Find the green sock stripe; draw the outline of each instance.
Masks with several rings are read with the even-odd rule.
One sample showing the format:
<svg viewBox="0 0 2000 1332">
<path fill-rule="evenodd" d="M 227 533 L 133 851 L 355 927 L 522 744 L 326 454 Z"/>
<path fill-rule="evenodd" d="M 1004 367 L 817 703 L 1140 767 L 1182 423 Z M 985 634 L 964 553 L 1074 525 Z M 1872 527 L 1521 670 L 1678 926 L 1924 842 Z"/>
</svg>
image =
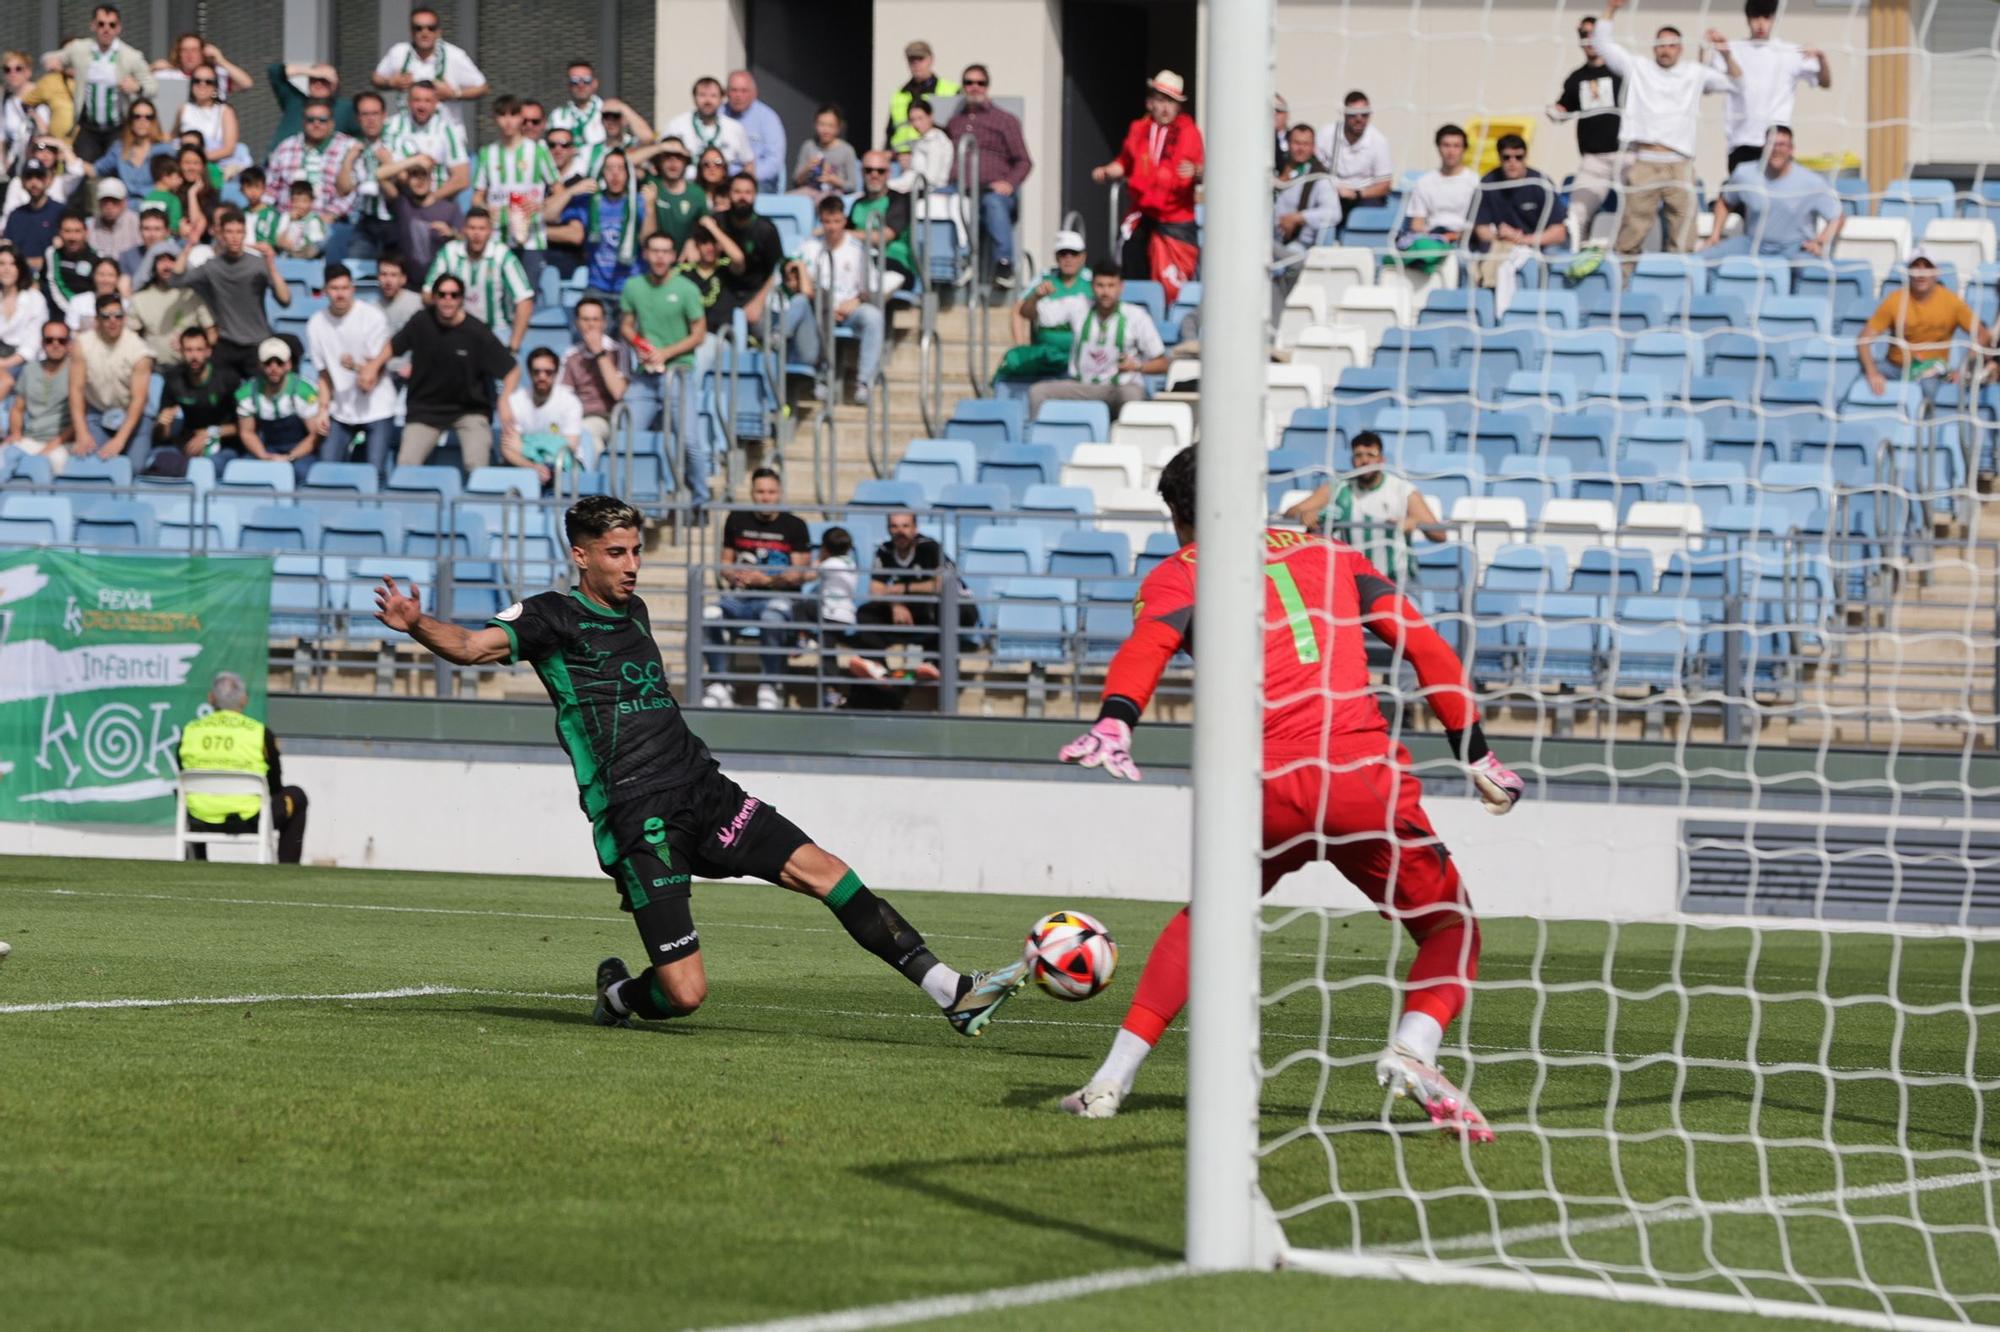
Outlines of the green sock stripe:
<svg viewBox="0 0 2000 1332">
<path fill-rule="evenodd" d="M 858 893 L 863 890 L 864 884 L 850 867 L 824 900 L 828 908 L 837 911 L 843 907 Z"/>
<path fill-rule="evenodd" d="M 657 974 L 653 973 L 648 976 L 649 997 L 661 1012 L 671 1014 L 677 1011 L 662 990 Z"/>
</svg>

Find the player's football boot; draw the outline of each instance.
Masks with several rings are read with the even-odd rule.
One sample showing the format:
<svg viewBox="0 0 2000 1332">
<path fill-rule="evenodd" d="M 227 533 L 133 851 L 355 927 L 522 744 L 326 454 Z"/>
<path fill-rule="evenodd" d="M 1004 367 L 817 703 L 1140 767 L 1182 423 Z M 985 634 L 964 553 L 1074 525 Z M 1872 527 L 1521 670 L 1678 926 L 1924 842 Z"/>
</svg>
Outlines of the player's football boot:
<svg viewBox="0 0 2000 1332">
<path fill-rule="evenodd" d="M 966 979 L 969 983 L 953 1004 L 944 1010 L 947 1019 L 957 1031 L 966 1036 L 978 1037 L 1000 1007 L 1023 987 L 1030 977 L 1026 961 L 1017 961 L 991 971 L 971 973 Z"/>
<path fill-rule="evenodd" d="M 607 992 L 611 986 L 630 978 L 630 973 L 624 961 L 617 957 L 608 957 L 598 964 L 596 972 L 596 999 L 593 1020 L 597 1025 L 609 1027 L 631 1027 L 630 1019 L 616 1013 L 609 1003 Z"/>
<path fill-rule="evenodd" d="M 1068 1114 L 1091 1119 L 1109 1119 L 1119 1112 L 1123 1093 L 1115 1083 L 1094 1081 L 1078 1091 L 1065 1096 L 1059 1103 L 1061 1109 Z"/>
<path fill-rule="evenodd" d="M 1450 1132 L 1458 1133 L 1474 1143 L 1493 1142 L 1495 1136 L 1477 1107 L 1447 1078 L 1435 1067 L 1424 1062 L 1399 1042 L 1393 1045 L 1378 1061 L 1376 1071 L 1378 1082 L 1397 1097 L 1414 1100 L 1427 1112 L 1435 1125 Z"/>
</svg>

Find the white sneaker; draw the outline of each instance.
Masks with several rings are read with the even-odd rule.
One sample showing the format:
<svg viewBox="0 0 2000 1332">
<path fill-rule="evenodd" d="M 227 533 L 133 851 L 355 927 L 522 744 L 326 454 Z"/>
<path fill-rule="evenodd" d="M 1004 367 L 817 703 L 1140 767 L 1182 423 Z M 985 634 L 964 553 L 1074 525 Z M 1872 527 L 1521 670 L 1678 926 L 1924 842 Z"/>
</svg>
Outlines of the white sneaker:
<svg viewBox="0 0 2000 1332">
<path fill-rule="evenodd" d="M 1435 1125 L 1450 1132 L 1458 1133 L 1474 1143 L 1493 1143 L 1495 1135 L 1475 1105 L 1441 1072 L 1401 1044 L 1395 1044 L 1377 1061 L 1376 1072 L 1378 1082 L 1396 1097 L 1414 1100 L 1427 1112 Z"/>
<path fill-rule="evenodd" d="M 760 710 L 781 710 L 784 705 L 778 689 L 773 685 L 767 683 L 758 685 L 756 696 L 756 707 Z"/>
<path fill-rule="evenodd" d="M 1110 1119 L 1118 1113 L 1121 1105 L 1123 1092 L 1115 1083 L 1092 1082 L 1081 1089 L 1064 1097 L 1059 1106 L 1066 1113 L 1080 1117 L 1094 1119 Z"/>
<path fill-rule="evenodd" d="M 703 707 L 708 708 L 729 708 L 734 706 L 733 694 L 728 685 L 720 682 L 712 682 L 705 687 L 703 695 Z"/>
</svg>

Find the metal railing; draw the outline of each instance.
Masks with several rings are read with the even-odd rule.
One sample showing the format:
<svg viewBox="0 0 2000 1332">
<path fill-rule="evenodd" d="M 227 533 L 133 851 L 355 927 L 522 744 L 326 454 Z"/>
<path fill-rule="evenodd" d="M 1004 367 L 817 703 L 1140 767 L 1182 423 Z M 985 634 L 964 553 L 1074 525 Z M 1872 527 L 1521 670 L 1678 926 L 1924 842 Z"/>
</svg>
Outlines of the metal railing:
<svg viewBox="0 0 2000 1332">
<path fill-rule="evenodd" d="M 927 436 L 935 438 L 943 421 L 943 376 L 942 349 L 937 327 L 940 304 L 939 288 L 932 271 L 930 202 L 931 190 L 927 180 L 918 174 L 910 191 L 913 263 L 920 284 L 919 309 L 917 400 Z"/>
<path fill-rule="evenodd" d="M 992 363 L 988 318 L 990 307 L 985 259 L 980 186 L 981 174 L 980 150 L 976 135 L 967 133 L 959 141 L 955 165 L 959 194 L 959 208 L 967 230 L 969 261 L 966 287 L 968 331 L 968 378 L 973 396 L 989 396 L 991 391 L 986 375 Z"/>
</svg>

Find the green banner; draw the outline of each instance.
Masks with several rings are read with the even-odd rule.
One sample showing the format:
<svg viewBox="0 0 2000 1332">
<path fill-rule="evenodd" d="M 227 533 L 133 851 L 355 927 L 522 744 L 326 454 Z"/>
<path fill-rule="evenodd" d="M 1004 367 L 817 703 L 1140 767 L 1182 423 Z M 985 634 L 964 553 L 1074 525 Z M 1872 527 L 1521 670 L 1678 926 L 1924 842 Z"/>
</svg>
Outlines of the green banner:
<svg viewBox="0 0 2000 1332">
<path fill-rule="evenodd" d="M 179 728 L 205 711 L 210 683 L 219 670 L 241 674 L 250 692 L 249 715 L 264 716 L 271 564 L 268 558 L 163 557 L 28 550 L 0 553 L 0 821 L 101 822 L 166 826 L 171 822 Z"/>
</svg>

